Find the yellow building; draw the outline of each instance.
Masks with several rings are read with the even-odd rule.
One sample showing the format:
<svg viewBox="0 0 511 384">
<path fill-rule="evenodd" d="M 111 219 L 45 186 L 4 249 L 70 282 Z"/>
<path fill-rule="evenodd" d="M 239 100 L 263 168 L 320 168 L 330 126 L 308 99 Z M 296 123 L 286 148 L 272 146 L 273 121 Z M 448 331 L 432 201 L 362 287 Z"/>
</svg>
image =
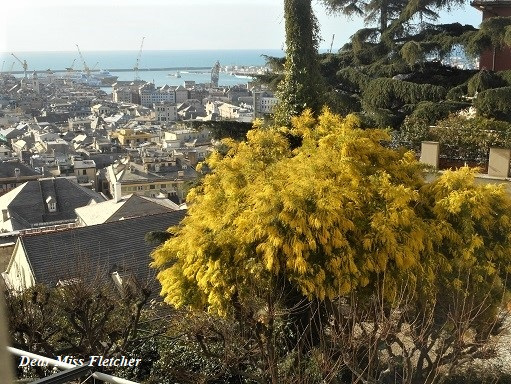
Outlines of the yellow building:
<svg viewBox="0 0 511 384">
<path fill-rule="evenodd" d="M 143 143 L 152 141 L 157 138 L 157 135 L 149 132 L 134 129 L 127 128 L 118 130 L 116 133 L 117 134 L 112 136 L 116 136 L 122 146 L 131 146 L 135 147 Z"/>
</svg>

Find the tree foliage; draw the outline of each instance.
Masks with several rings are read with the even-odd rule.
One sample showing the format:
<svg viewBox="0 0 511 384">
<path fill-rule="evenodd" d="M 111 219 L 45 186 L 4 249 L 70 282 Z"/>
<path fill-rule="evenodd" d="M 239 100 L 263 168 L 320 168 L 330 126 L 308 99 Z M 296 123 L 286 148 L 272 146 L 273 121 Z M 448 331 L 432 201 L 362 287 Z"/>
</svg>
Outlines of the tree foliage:
<svg viewBox="0 0 511 384">
<path fill-rule="evenodd" d="M 174 231 L 175 235 L 152 254 L 166 301 L 176 306 L 204 310 L 237 320 L 254 332 L 254 344 L 259 344 L 267 382 L 280 382 L 282 365 L 277 364 L 296 353 L 310 356 L 316 351 L 331 351 L 331 364 L 337 363 L 337 375 L 361 375 L 375 382 L 386 370 L 407 369 L 405 365 L 412 364 L 409 382 L 422 382 L 440 367 L 452 367 L 475 352 L 495 328 L 499 305 L 506 291 L 506 277 L 510 268 L 511 236 L 511 200 L 501 186 L 476 184 L 471 170 L 465 168 L 456 172 L 449 172 L 430 183 L 424 182 L 422 167 L 411 152 L 395 151 L 380 145 L 390 137 L 381 130 L 360 130 L 360 122 L 353 116 L 342 118 L 325 110 L 317 119 L 309 111 L 292 120 L 291 132 L 303 138 L 302 145 L 292 151 L 286 139 L 288 132 L 277 129 L 257 130 L 248 133 L 246 143 L 228 142 L 230 149 L 225 155 L 215 154 L 207 161 L 213 172 L 205 177 L 204 183 L 190 194 L 188 215 Z M 396 357 L 389 346 L 395 342 L 401 346 L 403 363 L 394 365 Z M 306 345 L 285 329 L 308 335 Z M 342 350 L 337 349 L 328 334 L 343 339 Z M 367 339 L 352 326 L 353 322 L 367 331 Z M 404 323 L 412 333 L 400 333 Z M 382 334 L 385 323 L 390 334 Z M 362 370 L 370 362 L 372 369 Z M 468 332 L 472 332 L 468 349 Z M 368 345 L 379 347 L 370 351 Z"/>
<path fill-rule="evenodd" d="M 225 120 L 223 121 L 190 121 L 185 123 L 186 125 L 191 127 L 196 130 L 200 131 L 204 129 L 208 129 L 211 133 L 212 137 L 216 140 L 220 140 L 226 138 L 231 138 L 237 140 L 243 140 L 246 138 L 246 134 L 252 127 L 251 123 L 242 122 Z"/>
<path fill-rule="evenodd" d="M 497 74 L 498 73 L 482 70 L 470 78 L 467 84 L 467 92 L 469 96 L 473 96 L 480 92 L 484 91 L 489 89 L 502 87 L 506 85 L 506 84 L 502 77 Z"/>
<path fill-rule="evenodd" d="M 410 142 L 414 148 L 419 149 L 421 141 L 437 141 L 441 144 L 442 152 L 448 154 L 449 158 L 454 159 L 484 163 L 488 162 L 489 151 L 491 147 L 507 147 L 511 146 L 511 124 L 507 122 L 487 118 L 479 116 L 471 118 L 461 115 L 456 115 L 452 114 L 445 118 L 439 119 L 433 128 L 425 116 L 409 116 L 403 125 L 400 138 L 401 140 Z"/>
<path fill-rule="evenodd" d="M 378 78 L 371 81 L 364 89 L 362 96 L 362 104 L 366 113 L 373 117 L 379 126 L 396 126 L 400 124 L 407 113 L 407 107 L 413 110 L 413 105 L 426 101 L 432 101 L 439 102 L 445 97 L 446 91 L 444 87 L 427 84 L 419 84 L 398 79 Z"/>
<path fill-rule="evenodd" d="M 379 78 L 370 82 L 363 93 L 363 100 L 368 109 L 401 107 L 405 104 L 415 104 L 424 101 L 439 101 L 445 97 L 446 91 L 444 87 L 427 84 L 418 84 L 401 80 L 384 78 Z"/>
<path fill-rule="evenodd" d="M 280 124 L 288 125 L 290 117 L 298 115 L 305 109 L 310 109 L 319 113 L 323 105 L 323 97 L 324 93 L 323 80 L 320 74 L 317 54 L 318 44 L 318 25 L 312 9 L 311 0 L 284 0 L 284 12 L 286 36 L 286 54 L 284 79 L 279 83 L 276 94 L 279 101 L 275 110 L 275 119 Z"/>
<path fill-rule="evenodd" d="M 50 357 L 61 356 L 74 356 L 74 358 L 88 360 L 91 355 L 101 355 L 107 358 L 132 354 L 152 336 L 162 333 L 164 329 L 161 323 L 153 328 L 148 323 L 150 289 L 138 284 L 126 277 L 124 287 L 118 290 L 113 284 L 108 284 L 102 279 L 85 282 L 77 279 L 59 287 L 49 287 L 42 285 L 37 285 L 22 292 L 6 292 L 6 308 L 9 320 L 9 327 L 13 346 L 22 350 Z M 136 377 L 140 372 L 133 371 L 122 374 Z M 141 369 L 152 362 L 146 361 L 135 369 Z M 40 368 L 34 368 L 39 376 L 45 372 Z M 104 368 L 112 372 L 114 368 Z"/>
<path fill-rule="evenodd" d="M 507 39 L 511 30 L 511 17 L 492 17 L 486 19 L 481 23 L 480 28 L 477 32 L 473 34 L 467 46 L 468 53 L 479 54 L 490 48 L 499 49 L 511 43 L 511 39 Z"/>
<path fill-rule="evenodd" d="M 488 89 L 478 94 L 474 104 L 480 114 L 486 117 L 507 121 L 511 121 L 511 105 L 507 102 L 511 96 L 511 86 L 492 89 Z"/>
</svg>

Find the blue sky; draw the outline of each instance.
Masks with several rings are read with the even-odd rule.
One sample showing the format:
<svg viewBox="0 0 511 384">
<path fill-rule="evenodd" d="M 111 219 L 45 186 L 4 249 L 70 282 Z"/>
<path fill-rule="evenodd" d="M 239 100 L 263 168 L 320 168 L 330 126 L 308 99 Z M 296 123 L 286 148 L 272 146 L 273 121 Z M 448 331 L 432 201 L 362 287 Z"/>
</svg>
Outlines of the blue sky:
<svg viewBox="0 0 511 384">
<path fill-rule="evenodd" d="M 145 36 L 144 50 L 203 49 L 280 49 L 284 41 L 283 0 L 121 0 L 11 0 L 2 4 L 2 21 L 0 25 L 0 51 L 7 52 L 40 51 L 72 51 L 76 49 L 75 44 L 79 44 L 82 51 L 113 50 L 138 50 L 143 36 Z M 321 48 L 328 49 L 334 35 L 334 50 L 340 48 L 354 32 L 363 26 L 361 20 L 329 15 L 318 1 L 313 1 L 315 12 L 320 22 L 322 39 Z M 479 26 L 481 13 L 467 5 L 442 16 L 442 22 L 457 22 Z"/>
</svg>

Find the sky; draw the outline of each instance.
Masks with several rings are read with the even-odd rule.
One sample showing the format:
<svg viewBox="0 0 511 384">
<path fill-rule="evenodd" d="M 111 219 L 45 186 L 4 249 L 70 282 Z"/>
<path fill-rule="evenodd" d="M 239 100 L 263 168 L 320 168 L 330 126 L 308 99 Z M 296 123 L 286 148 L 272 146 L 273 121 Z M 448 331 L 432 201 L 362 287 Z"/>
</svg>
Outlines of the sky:
<svg viewBox="0 0 511 384">
<path fill-rule="evenodd" d="M 2 20 L 0 26 L 0 52 L 55 51 L 74 51 L 77 43 L 82 51 L 117 50 L 138 51 L 144 36 L 144 50 L 221 49 L 282 49 L 284 38 L 283 0 L 66 0 L 10 0 L 2 3 Z M 346 43 L 351 35 L 363 26 L 361 19 L 350 19 L 337 15 L 329 15 L 318 0 L 313 0 L 313 7 L 320 24 L 322 41 L 319 49 L 329 49 L 333 39 L 333 51 L 337 50 Z M 470 7 L 467 2 L 466 6 L 454 10 L 448 14 L 442 14 L 441 22 L 457 22 L 478 26 L 481 20 L 481 13 Z"/>
</svg>

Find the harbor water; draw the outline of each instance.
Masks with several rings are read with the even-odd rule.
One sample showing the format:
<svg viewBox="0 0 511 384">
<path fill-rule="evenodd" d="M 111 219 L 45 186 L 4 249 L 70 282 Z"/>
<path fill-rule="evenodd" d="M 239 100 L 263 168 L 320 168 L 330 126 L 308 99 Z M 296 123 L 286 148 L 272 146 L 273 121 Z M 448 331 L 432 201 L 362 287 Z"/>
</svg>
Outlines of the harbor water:
<svg viewBox="0 0 511 384">
<path fill-rule="evenodd" d="M 246 83 L 250 78 L 234 75 L 239 68 L 244 69 L 248 67 L 260 67 L 265 65 L 264 55 L 279 57 L 285 56 L 282 50 L 176 50 L 172 51 L 143 51 L 138 65 L 139 70 L 138 74 L 141 80 L 152 82 L 157 86 L 183 84 L 187 79 L 199 83 L 209 83 L 211 69 L 217 60 L 224 69 L 220 74 L 219 85 L 230 85 Z M 67 68 L 71 68 L 76 72 L 82 71 L 84 67 L 83 62 L 77 51 L 62 52 L 13 52 L 20 61 L 26 61 L 28 75 L 37 70 L 38 73 L 51 71 L 58 75 L 64 75 Z M 93 70 L 106 69 L 113 75 L 118 76 L 118 80 L 125 81 L 133 80 L 136 74 L 133 70 L 138 55 L 138 51 L 83 51 L 82 55 L 88 67 Z M 4 73 L 12 71 L 17 76 L 23 73 L 22 64 L 9 52 L 2 52 L 0 56 L 1 71 Z M 225 71 L 226 66 L 232 70 Z"/>
</svg>

